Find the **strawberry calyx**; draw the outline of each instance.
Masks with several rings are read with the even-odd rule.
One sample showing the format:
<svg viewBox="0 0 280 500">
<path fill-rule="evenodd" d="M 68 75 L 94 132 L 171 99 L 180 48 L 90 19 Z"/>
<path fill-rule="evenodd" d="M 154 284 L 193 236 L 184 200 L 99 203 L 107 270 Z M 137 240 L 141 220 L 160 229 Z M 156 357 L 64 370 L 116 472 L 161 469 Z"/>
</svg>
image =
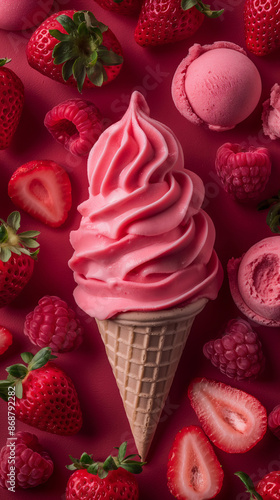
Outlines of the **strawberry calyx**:
<svg viewBox="0 0 280 500">
<path fill-rule="evenodd" d="M 6 380 L 0 380 L 0 396 L 3 400 L 8 401 L 9 392 L 9 388 L 14 387 L 15 391 L 15 396 L 20 399 L 22 398 L 23 394 L 23 383 L 26 378 L 31 371 L 41 368 L 47 364 L 49 360 L 57 358 L 58 356 L 52 355 L 51 348 L 45 347 L 40 350 L 34 355 L 30 352 L 25 352 L 21 354 L 21 358 L 26 364 L 19 363 L 10 366 L 6 368 L 8 375 Z"/>
<path fill-rule="evenodd" d="M 101 86 L 108 78 L 104 66 L 112 66 L 121 64 L 123 61 L 123 57 L 108 49 L 103 44 L 103 33 L 108 30 L 107 26 L 96 19 L 92 12 L 84 10 L 75 12 L 72 18 L 64 14 L 58 16 L 56 19 L 61 25 L 67 33 L 63 33 L 56 29 L 49 30 L 50 35 L 60 41 L 55 46 L 52 54 L 55 66 L 63 63 L 62 70 L 63 81 L 67 81 L 72 75 L 76 81 L 79 92 L 82 92 L 83 85 L 86 77 L 96 86 Z"/>
<path fill-rule="evenodd" d="M 15 211 L 9 215 L 6 222 L 0 218 L 0 260 L 3 262 L 8 262 L 13 252 L 18 255 L 25 254 L 35 259 L 36 259 L 39 252 L 39 244 L 36 239 L 40 233 L 39 231 L 27 231 L 20 233 L 18 233 L 21 217 L 19 212 Z M 31 251 L 31 249 L 36 249 L 35 251 Z"/>
<path fill-rule="evenodd" d="M 104 462 L 95 461 L 92 459 L 92 455 L 88 455 L 87 453 L 83 453 L 79 459 L 75 459 L 70 454 L 69 457 L 72 462 L 71 464 L 66 466 L 67 470 L 73 471 L 81 469 L 86 469 L 88 473 L 95 475 L 102 479 L 106 477 L 110 471 L 117 470 L 118 468 L 122 468 L 134 474 L 138 474 L 142 472 L 142 467 L 147 463 L 138 461 L 131 459 L 137 456 L 140 458 L 140 456 L 135 454 L 126 456 L 127 442 L 123 442 L 119 447 L 114 448 L 118 450 L 118 455 L 116 456 L 109 455 Z"/>
<path fill-rule="evenodd" d="M 263 500 L 263 498 L 255 489 L 254 484 L 252 480 L 249 475 L 241 471 L 239 471 L 234 474 L 242 481 L 246 488 L 246 490 L 250 495 L 250 500 Z"/>
<path fill-rule="evenodd" d="M 269 209 L 266 219 L 266 222 L 270 228 L 273 233 L 280 233 L 280 192 L 279 190 L 278 194 L 259 203 L 257 208 L 259 211 Z"/>
<path fill-rule="evenodd" d="M 0 58 L 0 67 L 3 66 L 11 61 L 11 58 Z"/>
<path fill-rule="evenodd" d="M 195 6 L 197 10 L 198 10 L 203 13 L 206 17 L 212 18 L 216 18 L 220 16 L 224 11 L 224 9 L 223 9 L 216 11 L 212 11 L 209 4 L 205 4 L 200 0 L 181 0 L 181 6 L 183 10 L 188 10 Z"/>
</svg>

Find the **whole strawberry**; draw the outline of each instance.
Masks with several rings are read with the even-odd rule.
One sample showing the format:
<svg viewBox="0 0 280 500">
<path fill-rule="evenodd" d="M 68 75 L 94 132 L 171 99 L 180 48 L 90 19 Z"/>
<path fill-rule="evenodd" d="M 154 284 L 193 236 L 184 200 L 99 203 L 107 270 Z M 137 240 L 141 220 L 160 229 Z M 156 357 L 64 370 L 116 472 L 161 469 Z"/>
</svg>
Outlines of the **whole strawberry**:
<svg viewBox="0 0 280 500">
<path fill-rule="evenodd" d="M 53 137 L 75 156 L 86 156 L 103 131 L 104 127 L 102 116 L 99 110 L 92 102 L 81 99 L 69 99 L 58 104 L 47 113 L 44 120 L 44 124 Z"/>
<path fill-rule="evenodd" d="M 95 0 L 100 6 L 107 10 L 118 13 L 126 15 L 131 15 L 138 14 L 140 10 L 143 0 Z"/>
<path fill-rule="evenodd" d="M 249 323 L 242 319 L 233 319 L 228 322 L 225 328 L 224 335 L 220 338 L 211 340 L 204 345 L 203 350 L 204 355 L 223 373 L 229 377 L 238 380 L 254 380 L 263 371 L 265 363 L 265 357 L 264 357 L 261 343 L 255 331 L 253 331 Z"/>
<path fill-rule="evenodd" d="M 267 474 L 260 480 L 256 486 L 254 484 L 249 475 L 245 473 L 240 471 L 240 472 L 235 473 L 241 480 L 244 484 L 246 488 L 246 492 L 250 494 L 250 500 L 279 500 L 280 496 L 280 471 L 273 471 Z"/>
<path fill-rule="evenodd" d="M 37 231 L 26 231 L 18 234 L 17 232 L 20 226 L 21 217 L 19 212 L 12 212 L 9 216 L 6 222 L 0 218 L 0 307 L 10 303 L 13 299 L 17 297 L 29 281 L 33 273 L 34 265 L 34 261 L 37 257 L 39 250 L 39 243 L 35 240 L 40 233 Z"/>
<path fill-rule="evenodd" d="M 245 201 L 258 198 L 265 188 L 271 173 L 271 163 L 269 151 L 263 147 L 255 148 L 250 146 L 248 150 L 244 150 L 239 144 L 225 143 L 217 149 L 215 164 L 216 170 L 219 177 L 225 190 L 231 197 L 237 201 Z"/>
<path fill-rule="evenodd" d="M 224 11 L 211 11 L 209 5 L 205 5 L 199 0 L 144 0 L 134 35 L 135 41 L 142 46 L 156 46 L 176 42 L 190 37 L 194 35 L 203 22 L 205 14 L 208 17 L 217 17 Z"/>
<path fill-rule="evenodd" d="M 68 352 L 77 349 L 80 345 L 83 339 L 83 329 L 75 313 L 68 305 L 65 301 L 56 296 L 44 296 L 39 300 L 38 304 L 33 311 L 29 313 L 26 317 L 24 325 L 24 333 L 28 336 L 32 343 L 41 347 L 50 347 L 53 352 Z"/>
<path fill-rule="evenodd" d="M 0 61 L 0 100 L 1 104 L 0 125 L 0 150 L 3 150 L 9 147 L 14 134 L 18 126 L 22 112 L 24 101 L 24 87 L 20 78 L 10 69 L 4 66 L 12 60 L 7 58 L 2 58 Z"/>
<path fill-rule="evenodd" d="M 116 37 L 110 29 L 102 23 L 98 21 L 92 13 L 88 11 L 65 10 L 54 14 L 48 18 L 38 27 L 29 40 L 27 47 L 27 59 L 30 66 L 46 76 L 56 81 L 77 87 L 80 93 L 83 87 L 99 87 L 112 81 L 120 72 L 123 60 L 121 46 Z"/>
<path fill-rule="evenodd" d="M 39 442 L 37 436 L 28 432 L 19 431 L 12 437 L 8 438 L 6 443 L 0 451 L 0 487 L 8 489 L 12 487 L 16 489 L 25 489 L 35 487 L 46 482 L 53 473 L 54 465 L 47 451 L 45 451 Z M 15 485 L 11 484 L 11 467 L 14 467 Z"/>
<path fill-rule="evenodd" d="M 110 500 L 138 500 L 139 496 L 139 489 L 138 484 L 133 474 L 141 473 L 144 463 L 130 459 L 136 455 L 130 455 L 125 458 L 126 452 L 127 444 L 125 441 L 118 449 L 118 456 L 108 456 L 104 462 L 97 462 L 93 460 L 91 456 L 84 452 L 78 460 L 70 456 L 72 464 L 66 467 L 71 471 L 75 471 L 68 480 L 66 491 L 66 500 L 75 500 L 84 499 L 93 500 L 97 499 Z"/>
<path fill-rule="evenodd" d="M 271 53 L 276 49 L 280 47 L 280 32 L 279 28 L 280 22 L 280 0 L 275 1 L 269 0 L 263 3 L 258 0 L 245 0 L 244 7 L 244 16 L 245 38 L 247 49 L 258 56 L 264 56 Z"/>
<path fill-rule="evenodd" d="M 15 406 L 15 417 L 19 420 L 38 429 L 55 434 L 69 436 L 77 433 L 80 429 L 82 425 L 82 415 L 79 401 L 77 393 L 72 381 L 68 375 L 51 361 L 49 361 L 57 357 L 52 355 L 50 348 L 43 348 L 34 355 L 30 352 L 26 352 L 21 355 L 22 360 L 28 365 L 20 364 L 12 365 L 5 370 L 8 372 L 7 380 L 0 381 L 0 395 L 4 400 L 8 400 L 8 395 L 11 391 L 11 387 L 15 388 L 16 401 Z"/>
</svg>

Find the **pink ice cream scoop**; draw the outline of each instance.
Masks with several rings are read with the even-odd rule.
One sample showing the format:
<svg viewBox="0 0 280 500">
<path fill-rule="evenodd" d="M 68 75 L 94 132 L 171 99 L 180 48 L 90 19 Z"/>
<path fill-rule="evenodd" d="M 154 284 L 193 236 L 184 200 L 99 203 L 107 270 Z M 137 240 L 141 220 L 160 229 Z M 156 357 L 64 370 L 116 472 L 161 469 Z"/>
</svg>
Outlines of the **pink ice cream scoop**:
<svg viewBox="0 0 280 500">
<path fill-rule="evenodd" d="M 240 258 L 234 259 L 233 257 L 228 263 L 228 272 L 230 288 L 233 299 L 238 307 L 247 317 L 260 324 L 273 327 L 280 327 L 280 236 L 273 236 L 264 239 L 254 245 Z"/>
<path fill-rule="evenodd" d="M 133 92 L 128 109 L 122 119 L 105 130 L 91 150 L 88 161 L 89 198 L 78 207 L 82 217 L 79 229 L 71 233 L 70 240 L 75 251 L 69 263 L 77 285 L 73 295 L 79 307 L 91 316 L 102 320 L 126 311 L 154 311 L 174 307 L 202 298 L 215 299 L 222 282 L 221 265 L 214 250 L 215 230 L 212 220 L 201 208 L 204 197 L 204 187 L 200 178 L 194 173 L 185 169 L 182 148 L 172 131 L 167 127 L 149 116 L 149 108 L 142 94 Z"/>
<path fill-rule="evenodd" d="M 280 138 L 280 84 L 275 83 L 271 90 L 270 98 L 263 103 L 263 111 L 262 115 L 263 129 L 264 135 L 268 136 L 273 140 Z"/>
<path fill-rule="evenodd" d="M 254 111 L 260 99 L 262 87 L 260 74 L 254 63 L 250 60 L 243 49 L 234 43 L 221 41 L 210 45 L 203 45 L 195 44 L 190 48 L 187 56 L 179 65 L 174 75 L 172 83 L 172 95 L 175 105 L 181 114 L 193 124 L 207 126 L 210 130 L 222 131 L 231 129 L 244 120 Z"/>
</svg>

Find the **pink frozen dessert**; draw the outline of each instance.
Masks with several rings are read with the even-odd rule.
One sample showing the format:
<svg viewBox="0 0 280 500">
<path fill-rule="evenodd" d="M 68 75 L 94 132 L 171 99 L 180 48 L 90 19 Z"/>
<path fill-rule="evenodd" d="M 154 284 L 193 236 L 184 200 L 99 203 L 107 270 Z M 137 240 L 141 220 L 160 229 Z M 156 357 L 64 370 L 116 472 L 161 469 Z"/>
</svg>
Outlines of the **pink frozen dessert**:
<svg viewBox="0 0 280 500">
<path fill-rule="evenodd" d="M 174 103 L 180 113 L 193 124 L 206 126 L 210 129 L 216 131 L 222 131 L 231 129 L 244 120 L 254 111 L 260 99 L 262 87 L 261 79 L 258 69 L 240 46 L 230 42 L 221 41 L 208 45 L 194 44 L 189 50 L 187 57 L 182 60 L 174 75 L 171 89 Z"/>
<path fill-rule="evenodd" d="M 280 327 L 280 236 L 273 236 L 264 239 L 254 245 L 240 258 L 234 259 L 233 257 L 228 263 L 228 270 L 229 282 L 232 296 L 237 306 L 247 317 L 260 324 L 273 327 Z"/>
<path fill-rule="evenodd" d="M 149 116 L 149 108 L 142 94 L 136 91 L 132 94 L 129 107 L 122 119 L 105 130 L 91 150 L 88 161 L 89 198 L 78 207 L 82 217 L 79 229 L 71 233 L 70 239 L 74 252 L 69 264 L 77 284 L 74 294 L 77 305 L 92 317 L 102 320 L 126 311 L 156 311 L 174 307 L 204 298 L 215 299 L 221 285 L 223 272 L 214 248 L 215 230 L 212 220 L 201 208 L 204 197 L 204 186 L 201 179 L 194 173 L 185 169 L 183 153 L 180 143 L 169 128 Z"/>
<path fill-rule="evenodd" d="M 263 111 L 262 115 L 263 131 L 264 135 L 269 136 L 273 140 L 280 138 L 280 85 L 276 82 L 271 89 L 270 98 L 266 100 L 263 104 Z"/>
</svg>

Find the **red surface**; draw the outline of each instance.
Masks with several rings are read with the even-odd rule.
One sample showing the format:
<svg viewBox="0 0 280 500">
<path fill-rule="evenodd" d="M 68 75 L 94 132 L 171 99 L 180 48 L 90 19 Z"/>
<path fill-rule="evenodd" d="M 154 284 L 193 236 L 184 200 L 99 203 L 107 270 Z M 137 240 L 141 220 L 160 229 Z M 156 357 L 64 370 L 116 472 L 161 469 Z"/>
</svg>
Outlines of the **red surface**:
<svg viewBox="0 0 280 500">
<path fill-rule="evenodd" d="M 0 31 L 1 57 L 12 57 L 9 67 L 17 72 L 25 85 L 25 103 L 22 118 L 11 147 L 0 155 L 1 174 L 0 193 L 0 214 L 3 219 L 15 208 L 7 196 L 7 184 L 14 170 L 23 163 L 35 159 L 51 159 L 61 164 L 69 173 L 73 188 L 73 206 L 66 222 L 60 229 L 50 229 L 22 212 L 22 226 L 24 230 L 35 228 L 40 230 L 41 250 L 34 274 L 24 293 L 10 305 L 0 310 L 0 323 L 13 331 L 14 345 L 0 358 L 1 379 L 6 377 L 5 367 L 18 361 L 20 352 L 34 349 L 22 332 L 25 315 L 36 306 L 38 299 L 46 294 L 59 295 L 75 308 L 86 329 L 86 339 L 77 352 L 60 355 L 57 363 L 72 377 L 79 394 L 84 416 L 84 424 L 80 433 L 73 437 L 58 437 L 17 422 L 16 429 L 35 432 L 54 460 L 56 470 L 46 485 L 32 490 L 15 492 L 15 498 L 59 500 L 64 498 L 65 487 L 70 474 L 64 467 L 69 462 L 68 455 L 78 456 L 84 451 L 94 454 L 97 459 L 104 458 L 124 440 L 128 440 L 130 453 L 136 452 L 119 394 L 94 321 L 77 309 L 72 294 L 75 284 L 67 263 L 72 251 L 69 242 L 69 231 L 78 226 L 80 217 L 75 208 L 87 195 L 86 160 L 74 157 L 53 139 L 43 125 L 44 116 L 51 107 L 68 98 L 79 95 L 75 90 L 50 80 L 29 67 L 25 55 L 25 49 L 30 33 Z M 186 166 L 199 174 L 205 183 L 206 191 L 205 208 L 213 219 L 217 230 L 216 248 L 225 271 L 228 258 L 239 256 L 258 240 L 272 235 L 265 221 L 265 214 L 257 212 L 255 204 L 241 205 L 231 200 L 221 187 L 215 173 L 214 161 L 217 148 L 226 141 L 239 142 L 245 145 L 265 146 L 270 149 L 273 163 L 272 176 L 263 197 L 276 194 L 279 189 L 280 152 L 279 141 L 271 141 L 263 136 L 261 129 L 261 103 L 252 115 L 234 130 L 221 133 L 211 132 L 188 123 L 177 111 L 171 99 L 170 88 L 172 77 L 178 65 L 194 42 L 203 44 L 221 40 L 228 40 L 245 47 L 241 1 L 214 2 L 213 8 L 225 7 L 225 13 L 221 19 L 206 20 L 193 39 L 172 45 L 147 50 L 136 45 L 133 36 L 136 20 L 105 11 L 91 0 L 62 0 L 55 2 L 56 8 L 91 8 L 100 20 L 110 25 L 123 46 L 125 60 L 123 70 L 114 82 L 103 88 L 84 91 L 83 97 L 96 103 L 110 124 L 120 119 L 126 109 L 132 91 L 138 89 L 145 95 L 153 117 L 163 122 L 174 130 L 184 149 Z M 166 487 L 166 473 L 168 454 L 176 433 L 184 426 L 199 423 L 187 397 L 187 387 L 193 377 L 204 376 L 235 385 L 259 398 L 269 411 L 280 402 L 279 388 L 280 372 L 279 354 L 280 350 L 279 330 L 255 325 L 255 329 L 261 337 L 267 359 L 266 371 L 258 382 L 232 382 L 215 369 L 202 355 L 202 347 L 205 341 L 215 337 L 226 321 L 239 315 L 230 295 L 226 271 L 224 283 L 217 300 L 209 304 L 196 320 L 192 330 L 158 427 L 145 471 L 138 477 L 142 500 L 167 500 L 173 498 Z M 248 453 L 231 455 L 216 449 L 217 456 L 224 468 L 225 478 L 219 500 L 244 500 L 242 483 L 233 475 L 236 470 L 246 471 L 257 481 L 266 473 L 280 468 L 280 453 L 279 440 L 268 431 L 263 440 Z M 261 59 L 250 55 L 260 71 L 263 83 L 261 102 L 268 98 L 271 86 L 279 80 L 279 52 Z M 8 435 L 6 405 L 0 403 L 0 446 L 4 444 Z M 13 493 L 0 490 L 1 500 L 13 498 Z"/>
</svg>

